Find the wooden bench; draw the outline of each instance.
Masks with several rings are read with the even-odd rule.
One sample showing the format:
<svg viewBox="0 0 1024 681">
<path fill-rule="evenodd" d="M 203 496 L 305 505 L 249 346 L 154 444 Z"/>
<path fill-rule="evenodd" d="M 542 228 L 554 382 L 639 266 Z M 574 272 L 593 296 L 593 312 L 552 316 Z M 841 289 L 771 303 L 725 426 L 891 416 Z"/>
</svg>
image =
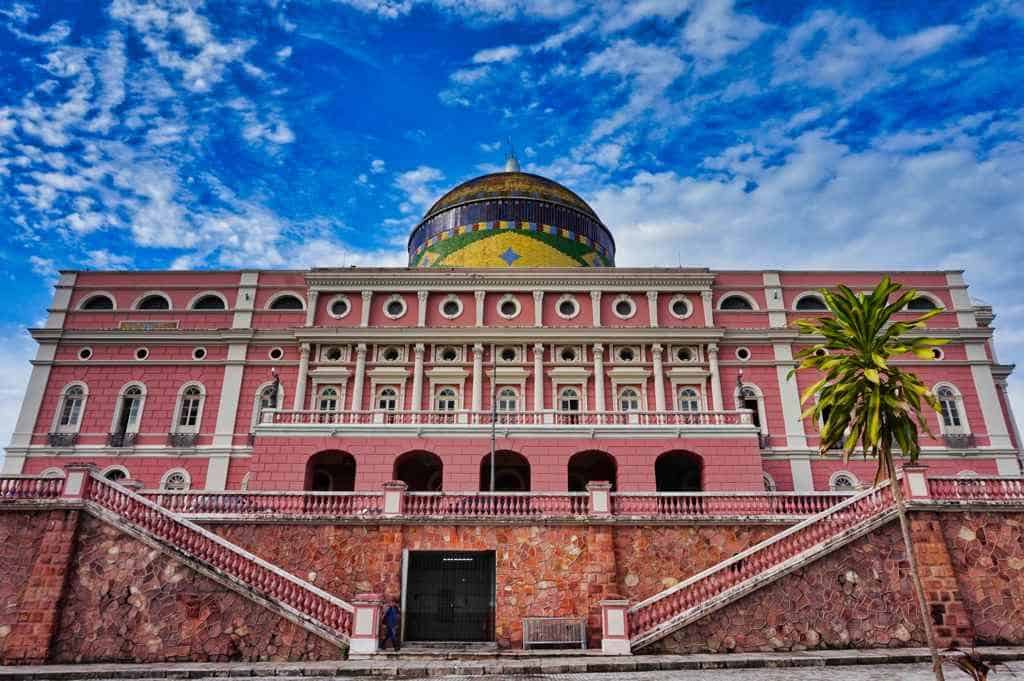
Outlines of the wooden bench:
<svg viewBox="0 0 1024 681">
<path fill-rule="evenodd" d="M 573 647 L 586 648 L 586 620 L 581 618 L 535 617 L 523 618 L 523 645 L 524 649 L 539 645 L 548 645 L 564 647 Z"/>
</svg>

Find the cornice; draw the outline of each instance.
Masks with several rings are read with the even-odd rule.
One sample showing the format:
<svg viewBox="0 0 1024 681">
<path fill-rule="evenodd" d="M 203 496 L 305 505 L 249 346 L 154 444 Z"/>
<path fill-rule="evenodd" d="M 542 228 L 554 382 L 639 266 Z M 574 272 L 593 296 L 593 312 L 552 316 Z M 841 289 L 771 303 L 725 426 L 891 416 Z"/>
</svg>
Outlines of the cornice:
<svg viewBox="0 0 1024 681">
<path fill-rule="evenodd" d="M 371 327 L 343 328 L 309 327 L 294 330 L 294 337 L 301 342 L 422 342 L 426 343 L 489 342 L 501 343 L 522 342 L 560 342 L 591 343 L 598 339 L 609 342 L 664 342 L 668 341 L 693 342 L 717 342 L 722 336 L 723 330 L 715 328 L 657 328 L 643 327 L 629 328 L 595 327 L 443 327 L 436 328 L 424 327 Z"/>
<path fill-rule="evenodd" d="M 401 268 L 397 269 L 314 270 L 306 274 L 306 282 L 310 290 L 323 291 L 383 289 L 389 291 L 408 291 L 437 289 L 447 291 L 485 290 L 506 291 L 541 289 L 563 289 L 569 287 L 584 289 L 635 290 L 697 291 L 711 288 L 715 275 L 707 270 L 675 270 L 652 268 L 557 268 L 446 270 L 434 272 L 430 270 Z"/>
</svg>

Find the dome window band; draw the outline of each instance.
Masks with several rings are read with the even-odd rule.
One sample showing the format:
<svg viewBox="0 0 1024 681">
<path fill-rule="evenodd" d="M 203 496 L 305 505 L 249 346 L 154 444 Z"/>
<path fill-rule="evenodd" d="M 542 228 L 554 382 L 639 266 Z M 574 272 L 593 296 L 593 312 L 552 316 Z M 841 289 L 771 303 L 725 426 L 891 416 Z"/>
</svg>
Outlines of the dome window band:
<svg viewBox="0 0 1024 681">
<path fill-rule="evenodd" d="M 513 297 L 506 297 L 499 302 L 498 311 L 501 316 L 506 319 L 512 319 L 518 316 L 520 312 L 520 306 L 517 300 Z"/>
<path fill-rule="evenodd" d="M 513 348 L 503 348 L 500 353 L 500 358 L 505 362 L 512 362 L 516 361 L 517 357 L 517 351 Z"/>
<path fill-rule="evenodd" d="M 458 318 L 462 314 L 463 308 L 461 301 L 454 297 L 449 297 L 440 304 L 440 312 L 445 318 L 450 320 Z"/>
<path fill-rule="evenodd" d="M 270 350 L 268 354 L 269 358 L 276 361 L 282 359 L 284 354 L 283 349 L 279 347 L 275 347 Z"/>
</svg>

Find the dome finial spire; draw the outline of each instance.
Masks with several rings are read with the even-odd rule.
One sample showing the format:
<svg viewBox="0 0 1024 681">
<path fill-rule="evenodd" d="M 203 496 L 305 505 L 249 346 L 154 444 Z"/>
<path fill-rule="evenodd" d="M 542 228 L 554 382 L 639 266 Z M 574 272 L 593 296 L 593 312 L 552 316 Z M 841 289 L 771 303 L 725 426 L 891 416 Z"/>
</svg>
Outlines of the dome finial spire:
<svg viewBox="0 0 1024 681">
<path fill-rule="evenodd" d="M 520 168 L 518 160 L 515 154 L 511 139 L 511 136 L 507 140 L 507 147 L 505 161 L 505 172 L 520 172 Z"/>
</svg>

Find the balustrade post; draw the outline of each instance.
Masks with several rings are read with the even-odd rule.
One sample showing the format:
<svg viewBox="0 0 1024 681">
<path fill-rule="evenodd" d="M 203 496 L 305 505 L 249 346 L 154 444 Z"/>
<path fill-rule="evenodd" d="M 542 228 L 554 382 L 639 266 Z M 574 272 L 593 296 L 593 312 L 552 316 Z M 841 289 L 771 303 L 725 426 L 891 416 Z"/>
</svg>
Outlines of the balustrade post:
<svg viewBox="0 0 1024 681">
<path fill-rule="evenodd" d="M 61 497 L 68 499 L 87 499 L 89 496 L 89 491 L 91 479 L 90 474 L 98 469 L 95 465 L 90 463 L 71 463 L 64 466 L 65 472 L 64 482 L 61 493 Z"/>
<path fill-rule="evenodd" d="M 352 630 L 349 641 L 349 652 L 357 654 L 372 654 L 378 652 L 378 640 L 383 602 L 382 594 L 364 593 L 356 595 L 353 601 L 354 610 Z"/>
<path fill-rule="evenodd" d="M 914 465 L 906 465 L 902 466 L 903 476 L 904 493 L 908 500 L 918 500 L 930 498 L 930 491 L 925 473 L 927 466 L 919 464 Z"/>
<path fill-rule="evenodd" d="M 607 517 L 611 515 L 611 499 L 610 495 L 612 486 L 610 482 L 605 482 L 593 481 L 586 484 L 586 489 L 589 494 L 589 510 L 588 515 L 599 517 Z"/>
<path fill-rule="evenodd" d="M 629 635 L 629 626 L 628 615 L 629 601 L 621 599 L 607 599 L 600 602 L 602 618 L 602 638 L 601 642 L 602 652 L 609 655 L 631 655 L 631 650 Z"/>
<path fill-rule="evenodd" d="M 408 486 L 404 481 L 392 480 L 383 483 L 384 496 L 383 505 L 383 517 L 390 518 L 401 516 L 404 512 L 404 499 Z"/>
<path fill-rule="evenodd" d="M 133 493 L 138 494 L 140 493 L 144 486 L 144 485 L 141 481 L 133 479 L 126 479 L 116 483 L 127 489 Z"/>
</svg>

